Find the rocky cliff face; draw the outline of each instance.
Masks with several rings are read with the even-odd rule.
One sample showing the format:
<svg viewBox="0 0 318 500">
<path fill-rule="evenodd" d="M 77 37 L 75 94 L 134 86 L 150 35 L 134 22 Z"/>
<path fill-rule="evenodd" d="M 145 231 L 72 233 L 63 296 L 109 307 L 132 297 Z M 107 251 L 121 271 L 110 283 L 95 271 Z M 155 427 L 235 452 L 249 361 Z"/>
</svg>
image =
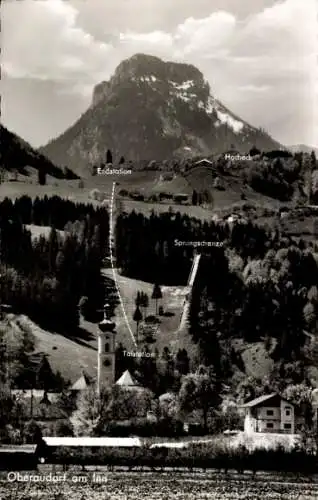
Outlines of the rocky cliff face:
<svg viewBox="0 0 318 500">
<path fill-rule="evenodd" d="M 120 63 L 109 81 L 98 84 L 94 90 L 91 106 L 72 127 L 41 150 L 58 164 L 67 165 L 82 172 L 92 164 L 105 160 L 105 152 L 109 147 L 115 156 L 122 156 L 132 161 L 170 158 L 174 155 L 221 153 L 234 146 L 238 151 L 245 152 L 254 145 L 263 149 L 277 148 L 278 144 L 265 133 L 253 127 L 234 115 L 213 97 L 208 83 L 201 72 L 193 65 L 165 62 L 156 57 L 138 54 Z"/>
</svg>

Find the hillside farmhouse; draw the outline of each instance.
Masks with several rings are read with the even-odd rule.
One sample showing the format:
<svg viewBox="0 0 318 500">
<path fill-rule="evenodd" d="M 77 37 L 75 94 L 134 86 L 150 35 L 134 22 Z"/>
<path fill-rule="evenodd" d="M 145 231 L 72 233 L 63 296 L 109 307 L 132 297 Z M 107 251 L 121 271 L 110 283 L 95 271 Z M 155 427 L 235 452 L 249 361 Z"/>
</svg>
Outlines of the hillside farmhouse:
<svg viewBox="0 0 318 500">
<path fill-rule="evenodd" d="M 210 167 L 214 166 L 213 162 L 207 159 L 208 158 L 203 158 L 205 159 L 202 159 L 198 161 L 193 165 L 195 166 L 199 166 Z"/>
<path fill-rule="evenodd" d="M 160 181 L 172 181 L 176 176 L 173 172 L 169 172 L 167 173 L 161 174 L 159 178 Z"/>
<path fill-rule="evenodd" d="M 271 394 L 261 396 L 243 405 L 245 411 L 244 432 L 251 434 L 256 432 L 267 433 L 277 433 L 294 434 L 300 431 L 303 424 L 303 420 L 298 414 L 298 410 L 295 405 L 281 397 L 278 393 L 273 393 Z"/>
</svg>

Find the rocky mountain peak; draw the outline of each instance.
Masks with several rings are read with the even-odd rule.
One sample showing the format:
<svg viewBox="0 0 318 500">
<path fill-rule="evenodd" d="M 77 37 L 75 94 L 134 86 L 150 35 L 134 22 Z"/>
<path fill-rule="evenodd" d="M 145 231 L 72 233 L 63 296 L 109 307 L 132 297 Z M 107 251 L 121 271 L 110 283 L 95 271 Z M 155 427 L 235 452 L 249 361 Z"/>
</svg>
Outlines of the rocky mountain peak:
<svg viewBox="0 0 318 500">
<path fill-rule="evenodd" d="M 238 151 L 245 152 L 253 146 L 263 149 L 279 147 L 277 143 L 264 132 L 248 124 L 236 116 L 212 95 L 210 86 L 199 69 L 190 64 L 171 62 L 166 62 L 157 57 L 143 54 L 136 54 L 119 64 L 111 78 L 95 86 L 91 106 L 79 119 L 75 124 L 43 148 L 43 152 L 59 164 L 66 164 L 83 171 L 91 165 L 104 161 L 105 149 L 110 148 L 115 155 L 123 156 L 133 161 L 157 159 L 162 160 L 187 151 L 194 155 L 226 152 L 233 144 Z"/>
<path fill-rule="evenodd" d="M 157 57 L 144 54 L 135 54 L 134 56 L 121 62 L 117 68 L 114 75 L 114 79 L 121 79 L 121 80 L 152 76 L 159 80 L 174 80 L 178 82 L 188 80 L 203 81 L 204 79 L 202 73 L 193 65 L 168 61 L 164 61 Z"/>
<path fill-rule="evenodd" d="M 195 66 L 188 64 L 172 62 L 164 62 L 158 57 L 142 54 L 135 54 L 135 55 L 121 62 L 117 67 L 114 74 L 108 82 L 103 82 L 95 86 L 93 93 L 92 107 L 108 96 L 121 85 L 142 87 L 143 91 L 147 85 L 150 90 L 173 94 L 182 91 L 188 91 L 193 94 L 199 94 L 205 103 L 208 99 L 210 92 L 209 84 L 205 80 L 203 75 Z"/>
</svg>

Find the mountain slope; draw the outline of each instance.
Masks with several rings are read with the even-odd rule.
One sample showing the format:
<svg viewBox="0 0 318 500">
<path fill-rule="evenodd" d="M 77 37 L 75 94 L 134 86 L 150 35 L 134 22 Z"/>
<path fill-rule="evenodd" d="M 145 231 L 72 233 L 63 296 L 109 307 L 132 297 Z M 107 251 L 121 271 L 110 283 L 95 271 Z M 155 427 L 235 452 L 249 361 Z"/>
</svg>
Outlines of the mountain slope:
<svg viewBox="0 0 318 500">
<path fill-rule="evenodd" d="M 57 138 L 48 143 L 41 151 L 58 164 L 67 164 L 72 168 L 85 169 L 90 165 L 104 160 L 106 148 L 110 148 L 116 157 L 123 155 L 127 159 L 133 161 L 170 158 L 174 155 L 221 153 L 233 146 L 240 151 L 245 152 L 255 145 L 263 150 L 279 148 L 279 144 L 263 131 L 251 126 L 232 113 L 211 95 L 210 88 L 202 73 L 192 65 L 168 62 L 164 62 L 156 57 L 138 54 L 119 64 L 112 78 L 107 82 L 103 82 L 95 87 L 91 106 L 80 118 L 77 122 Z"/>
<path fill-rule="evenodd" d="M 79 178 L 74 173 L 69 171 L 67 173 L 58 167 L 50 160 L 46 156 L 35 150 L 25 141 L 2 125 L 0 125 L 1 146 L 0 151 L 0 167 L 5 170 L 9 171 L 16 170 L 27 175 L 26 167 L 32 167 L 38 170 L 45 170 L 45 172 L 53 177 L 61 179 L 67 178 L 72 179 Z"/>
</svg>

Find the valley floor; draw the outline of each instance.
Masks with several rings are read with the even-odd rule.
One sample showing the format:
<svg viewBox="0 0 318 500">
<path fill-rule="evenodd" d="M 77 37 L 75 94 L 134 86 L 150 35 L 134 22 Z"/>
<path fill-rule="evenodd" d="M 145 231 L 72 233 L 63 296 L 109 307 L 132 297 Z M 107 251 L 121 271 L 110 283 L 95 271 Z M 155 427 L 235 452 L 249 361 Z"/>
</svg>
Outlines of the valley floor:
<svg viewBox="0 0 318 500">
<path fill-rule="evenodd" d="M 0 499 L 7 500 L 13 498 L 21 500 L 27 497 L 42 500 L 52 500 L 58 498 L 62 500 L 76 500 L 80 498 L 84 500 L 244 500 L 263 500 L 267 499 L 284 500 L 315 500 L 318 496 L 318 478 L 300 478 L 284 476 L 279 474 L 264 474 L 260 473 L 253 479 L 247 474 L 243 475 L 231 474 L 226 476 L 218 473 L 197 471 L 193 473 L 169 471 L 140 473 L 124 471 L 112 473 L 101 470 L 97 473 L 88 473 L 78 472 L 74 477 L 88 479 L 77 482 L 70 475 L 67 481 L 61 484 L 39 483 L 10 483 L 5 479 L 0 482 Z M 97 480 L 99 475 L 101 482 Z"/>
</svg>

